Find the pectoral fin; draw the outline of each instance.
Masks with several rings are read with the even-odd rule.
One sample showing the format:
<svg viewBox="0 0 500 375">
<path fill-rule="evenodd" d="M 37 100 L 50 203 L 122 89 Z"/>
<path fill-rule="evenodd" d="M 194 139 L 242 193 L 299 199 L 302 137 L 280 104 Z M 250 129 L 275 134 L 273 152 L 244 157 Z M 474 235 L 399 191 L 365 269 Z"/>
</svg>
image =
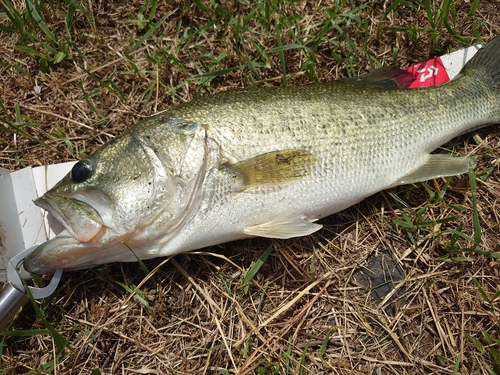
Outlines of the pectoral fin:
<svg viewBox="0 0 500 375">
<path fill-rule="evenodd" d="M 280 185 L 287 184 L 310 175 L 318 158 L 307 150 L 280 150 L 259 155 L 252 158 L 241 161 L 229 167 L 228 171 L 235 174 L 241 178 L 241 186 L 238 186 L 238 190 L 242 190 L 253 187 L 258 187 L 268 185 Z"/>
<path fill-rule="evenodd" d="M 416 170 L 405 176 L 394 184 L 393 186 L 418 182 L 429 180 L 441 177 L 458 175 L 467 172 L 470 166 L 474 167 L 476 163 L 475 157 L 453 157 L 447 154 L 429 154 L 425 163 Z"/>
<path fill-rule="evenodd" d="M 289 238 L 309 235 L 317 231 L 322 228 L 322 225 L 317 224 L 306 221 L 303 216 L 302 216 L 291 213 L 269 220 L 262 223 L 246 227 L 244 230 L 245 233 L 253 236 L 257 236 L 271 238 L 287 239 Z"/>
</svg>

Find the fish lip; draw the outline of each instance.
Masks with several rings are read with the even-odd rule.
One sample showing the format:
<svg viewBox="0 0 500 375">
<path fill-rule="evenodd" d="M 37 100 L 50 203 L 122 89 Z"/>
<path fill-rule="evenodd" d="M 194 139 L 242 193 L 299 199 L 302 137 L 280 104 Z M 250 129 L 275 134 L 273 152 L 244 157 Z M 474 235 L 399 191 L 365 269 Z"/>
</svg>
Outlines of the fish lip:
<svg viewBox="0 0 500 375">
<path fill-rule="evenodd" d="M 75 239 L 83 242 L 87 242 L 99 232 L 102 226 L 102 220 L 99 214 L 91 204 L 90 204 L 74 198 L 62 195 L 58 195 L 45 194 L 34 201 L 35 205 L 49 212 L 59 223 L 63 225 L 67 232 Z M 100 222 L 89 220 L 80 220 L 79 225 L 72 225 L 70 219 L 62 208 L 58 199 L 62 201 L 70 202 L 71 200 L 78 203 L 79 207 L 86 207 L 87 210 L 95 211 L 99 217 Z M 82 224 L 90 223 L 86 225 Z"/>
<path fill-rule="evenodd" d="M 65 268 L 63 269 L 68 270 L 68 268 L 64 266 L 64 259 L 59 259 L 60 254 L 65 251 L 55 252 L 49 248 L 54 248 L 54 239 L 46 242 L 38 246 L 29 256 L 24 259 L 23 264 L 24 269 L 30 273 L 39 275 L 53 273 L 58 269 Z M 55 241 L 59 242 L 58 246 L 65 244 L 76 244 L 77 240 L 67 231 L 65 230 L 55 237 Z M 60 244 L 62 240 L 63 244 Z"/>
<path fill-rule="evenodd" d="M 120 242 L 103 245 L 100 241 L 92 242 L 82 242 L 76 239 L 65 229 L 63 232 L 38 246 L 31 254 L 24 259 L 23 264 L 24 269 L 30 273 L 40 275 L 53 273 L 58 269 L 62 269 L 65 271 L 75 271 L 85 269 L 112 262 L 121 261 L 135 261 L 136 257 L 129 247 Z"/>
<path fill-rule="evenodd" d="M 41 244 L 28 256 L 23 261 L 23 266 L 26 271 L 32 274 L 40 275 L 53 273 L 58 269 L 63 269 L 66 271 L 74 271 L 83 269 L 94 266 L 93 259 L 96 254 L 101 254 L 99 244 L 83 243 L 72 237 L 68 231 L 65 230 L 55 237 Z"/>
<path fill-rule="evenodd" d="M 59 223 L 63 225 L 65 229 L 71 232 L 71 231 L 66 223 L 66 221 L 62 215 L 63 214 L 62 212 L 56 204 L 51 203 L 51 200 L 45 195 L 43 196 L 38 198 L 34 200 L 35 205 L 45 210 L 53 216 Z"/>
</svg>

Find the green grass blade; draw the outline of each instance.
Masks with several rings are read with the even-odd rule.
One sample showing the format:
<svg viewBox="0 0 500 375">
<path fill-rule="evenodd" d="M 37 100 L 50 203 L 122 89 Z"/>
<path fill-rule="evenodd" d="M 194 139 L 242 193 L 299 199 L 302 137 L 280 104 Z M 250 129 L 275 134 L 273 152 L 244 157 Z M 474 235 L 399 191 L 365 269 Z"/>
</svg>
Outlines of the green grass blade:
<svg viewBox="0 0 500 375">
<path fill-rule="evenodd" d="M 201 9 L 205 12 L 207 13 L 211 13 L 209 9 L 206 7 L 204 3 L 198 0 L 193 0 L 193 2 L 197 7 Z"/>
<path fill-rule="evenodd" d="M 152 4 L 150 6 L 150 10 L 148 20 L 151 21 L 153 20 L 156 15 L 157 8 L 158 4 L 157 0 L 152 0 Z"/>
<path fill-rule="evenodd" d="M 471 195 L 473 212 L 474 234 L 473 248 L 475 249 L 481 242 L 481 224 L 479 218 L 477 202 L 477 190 L 476 179 L 474 169 L 470 165 L 468 174 L 469 176 L 469 180 L 471 191 Z"/>
<path fill-rule="evenodd" d="M 465 20 L 467 20 L 475 15 L 476 15 L 477 10 L 480 2 L 480 0 L 474 0 L 466 17 Z"/>
<path fill-rule="evenodd" d="M 455 375 L 459 373 L 461 361 L 461 357 L 460 354 L 459 354 L 456 359 L 452 374 Z"/>
<path fill-rule="evenodd" d="M 319 354 L 321 359 L 323 359 L 324 356 L 328 347 L 330 336 L 333 330 L 334 329 L 330 328 L 327 333 L 324 339 L 320 348 Z"/>
<path fill-rule="evenodd" d="M 46 329 L 28 329 L 26 330 L 18 330 L 6 331 L 0 332 L 0 336 L 8 336 L 25 337 L 29 337 L 33 336 L 38 335 L 50 334 L 50 331 Z"/>
<path fill-rule="evenodd" d="M 10 121 L 4 117 L 0 117 L 0 123 L 4 123 L 8 127 L 2 127 L 3 131 L 7 132 L 11 134 L 19 134 L 24 136 L 34 141 L 47 148 L 50 147 L 41 140 L 24 131 L 23 126 L 32 126 L 37 124 L 30 122 L 26 122 L 24 121 L 20 111 L 19 103 L 14 104 L 16 123 Z M 4 106 L 1 107 L 5 110 Z"/>
<path fill-rule="evenodd" d="M 270 52 L 281 52 L 290 50 L 295 49 L 302 49 L 306 48 L 302 45 L 298 44 L 286 44 L 288 45 L 284 45 L 272 48 L 267 51 Z"/>
<path fill-rule="evenodd" d="M 125 243 L 123 244 L 132 252 L 138 263 L 141 269 L 145 276 L 148 276 L 150 273 L 150 271 L 144 263 L 142 259 L 140 259 L 130 246 L 129 246 Z M 154 284 L 156 284 L 156 280 L 155 280 L 153 275 L 152 274 L 150 278 Z"/>
<path fill-rule="evenodd" d="M 53 339 L 57 349 L 59 353 L 63 352 L 65 348 L 69 348 L 69 343 L 50 323 L 47 319 L 44 313 L 40 308 L 38 304 L 34 298 L 28 286 L 25 283 L 25 289 L 30 298 L 33 307 L 38 317 L 49 333 Z"/>
<path fill-rule="evenodd" d="M 123 288 L 128 294 L 134 293 L 133 298 L 143 305 L 148 311 L 152 311 L 151 307 L 144 297 L 142 291 L 139 289 L 134 292 L 135 288 L 135 285 L 131 284 L 131 286 L 129 286 L 124 283 L 115 280 L 115 283 Z"/>
<path fill-rule="evenodd" d="M 2 0 L 4 1 L 0 1 L 0 8 L 4 11 L 6 15 L 12 23 L 17 30 L 18 33 L 22 36 L 24 36 L 25 32 L 25 25 L 26 25 L 21 15 L 15 8 L 9 0 Z"/>
<path fill-rule="evenodd" d="M 221 76 L 239 69 L 241 68 L 238 65 L 237 67 L 233 67 L 219 70 L 218 71 L 214 71 L 198 74 L 187 79 L 190 81 L 202 81 L 207 82 L 213 79 L 213 78 Z"/>
<path fill-rule="evenodd" d="M 47 57 L 46 56 L 46 54 L 44 54 L 38 51 L 31 47 L 24 45 L 17 45 L 13 48 L 16 50 L 20 52 L 25 53 L 29 55 L 38 57 L 43 58 Z"/>
<path fill-rule="evenodd" d="M 169 16 L 169 14 L 165 14 L 156 24 L 150 25 L 150 29 L 137 41 L 129 51 L 129 53 L 133 52 L 139 48 L 144 42 L 146 40 L 152 36 L 161 26 Z"/>
<path fill-rule="evenodd" d="M 481 341 L 474 337 L 469 335 L 466 335 L 467 339 L 468 339 L 473 343 L 477 350 L 481 353 L 484 351 L 484 346 L 481 342 Z"/>
<path fill-rule="evenodd" d="M 73 38 L 70 30 L 70 26 L 72 22 L 74 13 L 76 9 L 75 4 L 74 6 L 75 1 L 69 1 L 68 8 L 65 18 L 65 22 L 64 22 L 67 35 L 70 42 L 71 42 Z"/>
<path fill-rule="evenodd" d="M 496 252 L 492 252 L 476 248 L 473 248 L 469 250 L 469 251 L 482 255 L 496 259 L 500 259 L 500 253 Z"/>
<path fill-rule="evenodd" d="M 471 274 L 471 279 L 478 289 L 479 292 L 483 298 L 484 301 L 488 303 L 491 303 L 491 301 L 487 294 L 479 283 L 477 279 L 472 275 Z"/>
<path fill-rule="evenodd" d="M 47 25 L 46 24 L 43 20 L 35 4 L 30 0 L 26 0 L 26 4 L 28 9 L 29 9 L 31 15 L 38 26 L 45 34 L 51 41 L 58 44 L 58 40 L 55 34 L 51 32 Z"/>
<path fill-rule="evenodd" d="M 286 62 L 283 48 L 282 44 L 281 35 L 281 27 L 280 23 L 276 23 L 276 38 L 278 46 L 276 47 L 278 50 L 281 67 L 281 71 L 283 79 L 283 86 L 287 85 L 287 75 Z"/>
<path fill-rule="evenodd" d="M 431 29 L 436 29 L 436 19 L 439 18 L 439 11 L 437 12 L 433 12 L 433 10 L 431 8 L 431 4 L 430 0 L 425 0 L 424 3 L 426 13 L 427 17 L 427 21 L 430 23 Z"/>
<path fill-rule="evenodd" d="M 255 261 L 253 263 L 243 280 L 240 287 L 243 288 L 247 287 L 248 285 L 253 279 L 267 259 L 270 254 L 274 251 L 274 246 L 270 245 L 260 257 Z"/>
</svg>

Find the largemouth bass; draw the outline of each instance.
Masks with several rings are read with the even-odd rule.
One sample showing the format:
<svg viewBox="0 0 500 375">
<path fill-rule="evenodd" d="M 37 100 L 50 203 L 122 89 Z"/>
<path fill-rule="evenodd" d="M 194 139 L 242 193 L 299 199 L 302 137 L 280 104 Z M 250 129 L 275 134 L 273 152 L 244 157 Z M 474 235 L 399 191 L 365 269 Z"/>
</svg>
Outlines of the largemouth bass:
<svg viewBox="0 0 500 375">
<path fill-rule="evenodd" d="M 436 148 L 460 134 L 483 125 L 500 122 L 500 40 L 498 36 L 468 62 L 458 77 L 445 85 L 411 90 L 404 89 L 411 80 L 403 71 L 392 69 L 376 71 L 364 77 L 298 87 L 269 88 L 228 91 L 180 105 L 139 123 L 75 165 L 69 175 L 34 203 L 49 211 L 66 229 L 54 238 L 41 245 L 23 262 L 27 271 L 39 274 L 48 273 L 60 268 L 70 270 L 86 268 L 109 262 L 133 261 L 174 254 L 247 237 L 289 238 L 311 234 L 322 227 L 316 220 L 346 208 L 381 190 L 398 185 L 466 172 L 473 161 L 472 157 L 455 157 L 445 154 L 429 154 Z"/>
</svg>

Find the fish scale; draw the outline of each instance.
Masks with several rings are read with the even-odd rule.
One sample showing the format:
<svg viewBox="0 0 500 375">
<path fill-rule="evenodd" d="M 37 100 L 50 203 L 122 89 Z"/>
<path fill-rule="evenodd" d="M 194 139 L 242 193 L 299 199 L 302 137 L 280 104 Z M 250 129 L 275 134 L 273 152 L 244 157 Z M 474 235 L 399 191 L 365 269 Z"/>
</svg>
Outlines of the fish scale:
<svg viewBox="0 0 500 375">
<path fill-rule="evenodd" d="M 34 273 L 52 272 L 57 269 L 78 269 L 116 261 L 130 261 L 174 254 L 247 237 L 289 238 L 311 234 L 321 228 L 316 220 L 346 208 L 379 191 L 393 186 L 463 173 L 475 162 L 473 158 L 429 153 L 459 134 L 484 125 L 500 122 L 500 39 L 496 38 L 470 60 L 456 79 L 442 86 L 408 90 L 411 79 L 405 71 L 387 68 L 377 70 L 363 77 L 307 86 L 230 90 L 180 105 L 138 124 L 74 166 L 72 172 L 36 202 L 59 219 L 67 230 L 37 248 L 24 262 L 25 268 Z"/>
</svg>

